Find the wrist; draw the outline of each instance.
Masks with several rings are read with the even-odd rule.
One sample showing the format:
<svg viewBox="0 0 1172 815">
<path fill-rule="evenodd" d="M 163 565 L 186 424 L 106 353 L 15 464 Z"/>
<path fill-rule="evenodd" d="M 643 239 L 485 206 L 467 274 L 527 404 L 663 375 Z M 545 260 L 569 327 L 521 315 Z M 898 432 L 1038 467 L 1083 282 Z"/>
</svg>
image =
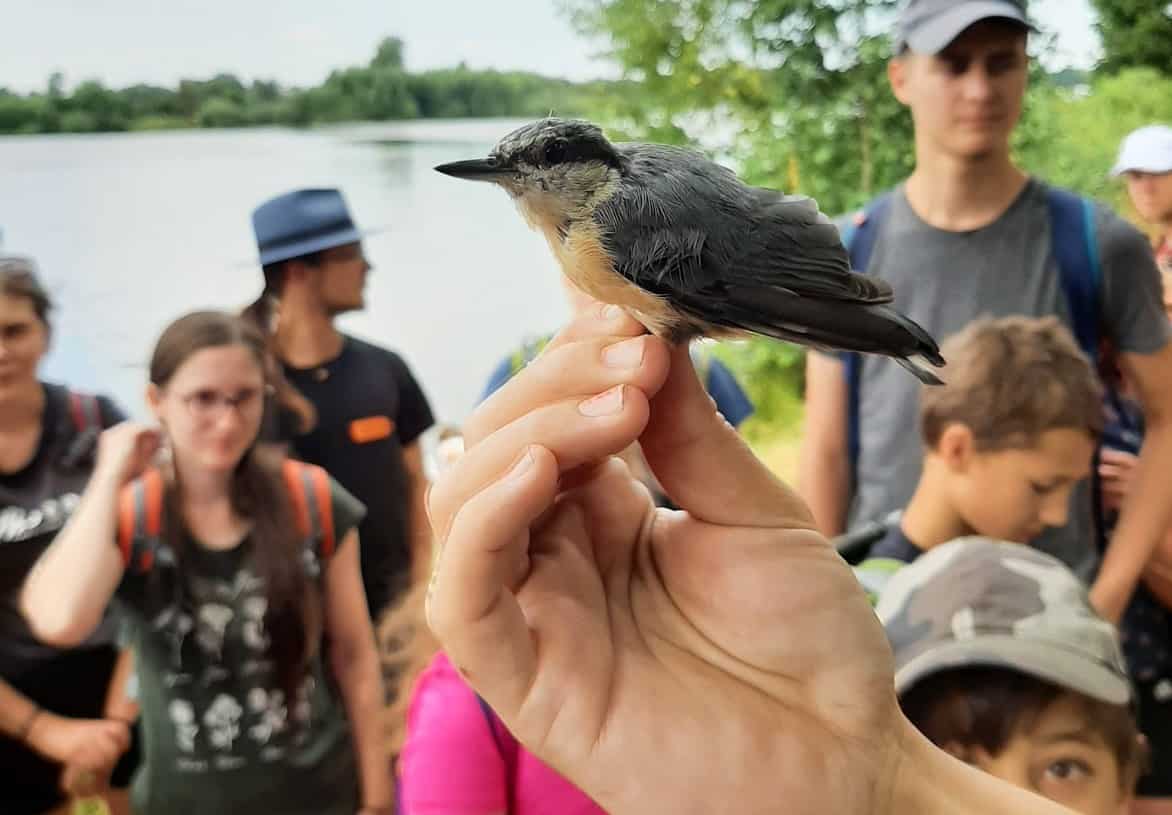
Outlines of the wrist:
<svg viewBox="0 0 1172 815">
<path fill-rule="evenodd" d="M 112 464 L 104 464 L 99 460 L 96 465 L 90 480 L 88 489 L 95 490 L 109 491 L 117 493 L 122 487 L 124 479 L 120 469 Z"/>
<path fill-rule="evenodd" d="M 1098 613 L 1110 622 L 1117 624 L 1122 616 L 1131 594 L 1134 590 L 1136 583 L 1132 583 L 1127 587 L 1121 586 L 1119 580 L 1104 579 L 1101 575 L 1094 583 L 1089 592 L 1089 598 L 1092 605 Z"/>
<path fill-rule="evenodd" d="M 10 734 L 11 738 L 18 742 L 28 745 L 30 734 L 37 721 L 45 712 L 35 703 L 30 703 L 28 710 Z"/>
<path fill-rule="evenodd" d="M 57 758 L 52 753 L 50 745 L 50 738 L 56 724 L 59 719 L 56 715 L 37 707 L 35 714 L 30 716 L 24 736 L 21 740 L 25 745 L 41 755 L 51 759 Z"/>
</svg>

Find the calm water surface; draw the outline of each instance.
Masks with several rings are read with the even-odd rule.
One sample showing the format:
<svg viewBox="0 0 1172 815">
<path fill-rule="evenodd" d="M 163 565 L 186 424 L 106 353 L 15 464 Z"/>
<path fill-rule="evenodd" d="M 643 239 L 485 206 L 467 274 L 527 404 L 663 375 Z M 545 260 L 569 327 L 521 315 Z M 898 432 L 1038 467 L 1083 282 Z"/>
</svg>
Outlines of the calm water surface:
<svg viewBox="0 0 1172 815">
<path fill-rule="evenodd" d="M 491 368 L 523 335 L 555 328 L 566 316 L 554 262 L 542 238 L 528 229 L 503 192 L 492 187 L 459 182 L 432 171 L 434 164 L 483 154 L 494 141 L 518 123 L 507 119 L 356 126 L 303 132 L 277 129 L 0 138 L 0 249 L 34 255 L 57 300 L 54 343 L 45 371 L 52 378 L 113 394 L 131 414 L 142 415 L 146 359 L 160 330 L 181 312 L 202 307 L 238 308 L 255 297 L 261 283 L 249 221 L 251 209 L 267 197 L 300 186 L 342 187 L 360 226 L 387 227 L 365 241 L 374 269 L 367 287 L 368 310 L 342 318 L 344 329 L 401 351 L 411 364 L 442 420 L 460 422 L 473 405 Z"/>
</svg>

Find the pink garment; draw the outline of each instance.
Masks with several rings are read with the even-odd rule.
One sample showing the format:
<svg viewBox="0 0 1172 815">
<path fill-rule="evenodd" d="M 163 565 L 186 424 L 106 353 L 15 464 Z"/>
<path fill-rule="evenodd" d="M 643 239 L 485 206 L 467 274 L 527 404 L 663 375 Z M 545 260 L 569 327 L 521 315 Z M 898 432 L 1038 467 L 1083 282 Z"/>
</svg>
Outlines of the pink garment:
<svg viewBox="0 0 1172 815">
<path fill-rule="evenodd" d="M 443 653 L 437 655 L 419 678 L 414 689 L 407 716 L 407 737 L 400 756 L 399 785 L 405 815 L 607 815 L 587 796 L 516 743 L 498 719 L 495 723 L 509 758 L 503 756 L 475 693 L 467 686 Z M 512 779 L 508 778 L 510 763 L 514 769 Z"/>
</svg>

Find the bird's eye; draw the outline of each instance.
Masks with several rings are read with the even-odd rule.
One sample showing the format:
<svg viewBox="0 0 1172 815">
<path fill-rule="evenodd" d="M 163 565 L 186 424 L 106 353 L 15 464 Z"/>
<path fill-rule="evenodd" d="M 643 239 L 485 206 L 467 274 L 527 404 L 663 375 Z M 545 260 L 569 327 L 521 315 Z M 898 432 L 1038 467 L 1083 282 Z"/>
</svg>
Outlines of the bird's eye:
<svg viewBox="0 0 1172 815">
<path fill-rule="evenodd" d="M 567 156 L 567 144 L 563 141 L 552 141 L 546 145 L 544 152 L 544 160 L 547 165 L 553 165 L 563 162 Z"/>
</svg>

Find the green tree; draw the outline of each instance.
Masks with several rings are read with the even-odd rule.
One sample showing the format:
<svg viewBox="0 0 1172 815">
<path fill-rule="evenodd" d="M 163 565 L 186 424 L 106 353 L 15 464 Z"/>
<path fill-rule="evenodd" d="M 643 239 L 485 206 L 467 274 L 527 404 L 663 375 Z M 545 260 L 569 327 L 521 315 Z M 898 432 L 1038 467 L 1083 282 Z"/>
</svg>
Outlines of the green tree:
<svg viewBox="0 0 1172 815">
<path fill-rule="evenodd" d="M 247 117 L 242 105 L 233 99 L 221 97 L 212 97 L 205 100 L 201 105 L 196 117 L 196 121 L 199 126 L 207 128 L 226 127 L 239 127 L 248 123 Z"/>
<path fill-rule="evenodd" d="M 175 91 L 147 84 L 139 84 L 127 88 L 119 92 L 132 120 L 147 117 L 176 117 L 181 113 Z"/>
<path fill-rule="evenodd" d="M 699 143 L 736 164 L 744 177 L 753 183 L 812 194 L 826 211 L 843 211 L 898 180 L 907 170 L 908 118 L 885 85 L 886 41 L 880 34 L 895 5 L 888 0 L 664 0 L 650 5 L 640 0 L 568 0 L 568 9 L 578 31 L 601 41 L 604 52 L 622 68 L 625 77 L 641 84 L 642 93 L 615 101 L 609 111 L 619 129 L 641 137 L 676 143 Z M 726 133 L 714 135 L 722 125 Z"/>
<path fill-rule="evenodd" d="M 1098 15 L 1097 28 L 1101 38 L 1104 55 L 1098 71 L 1109 74 L 1129 67 L 1146 67 L 1165 72 L 1172 70 L 1172 8 L 1166 0 L 1092 0 Z"/>
<path fill-rule="evenodd" d="M 404 42 L 398 37 L 388 37 L 381 41 L 371 62 L 371 67 L 394 69 L 401 71 L 404 66 Z"/>
<path fill-rule="evenodd" d="M 127 101 L 122 94 L 106 88 L 100 81 L 88 80 L 79 85 L 64 103 L 65 110 L 62 119 L 62 128 L 71 131 L 112 131 L 127 130 L 130 118 Z"/>
<path fill-rule="evenodd" d="M 47 97 L 50 102 L 56 103 L 64 98 L 64 75 L 58 71 L 51 74 L 47 86 Z"/>
<path fill-rule="evenodd" d="M 1043 82 L 1031 90 L 1026 115 L 1015 136 L 1015 148 L 1021 165 L 1049 181 L 1110 202 L 1119 209 L 1126 210 L 1127 204 L 1122 186 L 1108 176 L 1122 139 L 1133 129 L 1153 122 L 1172 121 L 1172 76 L 1149 68 L 1139 68 L 1095 79 L 1088 94 Z"/>
<path fill-rule="evenodd" d="M 58 122 L 46 97 L 38 95 L 25 97 L 0 89 L 0 133 L 10 134 L 48 132 L 58 129 Z"/>
<path fill-rule="evenodd" d="M 403 69 L 404 43 L 393 36 L 381 41 L 369 64 L 335 71 L 317 87 L 285 89 L 270 79 L 245 82 L 226 72 L 207 79 L 183 79 L 173 89 L 141 84 L 115 91 L 95 82 L 82 83 L 72 95 L 66 93 L 64 76 L 54 73 L 42 94 L 0 94 L 0 132 L 40 132 L 238 126 L 276 124 L 301 127 L 318 123 L 415 118 L 421 116 L 523 116 L 583 112 L 612 89 L 604 82 L 585 86 L 528 73 L 468 70 L 467 65 L 413 76 Z"/>
<path fill-rule="evenodd" d="M 399 69 L 372 68 L 368 116 L 373 119 L 404 119 L 413 118 L 418 115 L 418 106 L 410 91 L 406 75 Z"/>
<path fill-rule="evenodd" d="M 604 53 L 619 65 L 625 78 L 639 86 L 634 94 L 611 96 L 600 112 L 612 129 L 627 136 L 699 146 L 734 167 L 750 183 L 812 195 L 825 212 L 844 213 L 906 176 L 912 164 L 910 117 L 893 97 L 885 78 L 890 49 L 884 35 L 895 4 L 886 0 L 662 0 L 651 4 L 636 0 L 567 0 L 571 17 L 579 31 L 601 42 Z M 801 392 L 802 350 L 763 339 L 722 347 L 720 354 L 749 388 L 758 411 L 749 433 L 757 439 L 793 421 Z"/>
</svg>

